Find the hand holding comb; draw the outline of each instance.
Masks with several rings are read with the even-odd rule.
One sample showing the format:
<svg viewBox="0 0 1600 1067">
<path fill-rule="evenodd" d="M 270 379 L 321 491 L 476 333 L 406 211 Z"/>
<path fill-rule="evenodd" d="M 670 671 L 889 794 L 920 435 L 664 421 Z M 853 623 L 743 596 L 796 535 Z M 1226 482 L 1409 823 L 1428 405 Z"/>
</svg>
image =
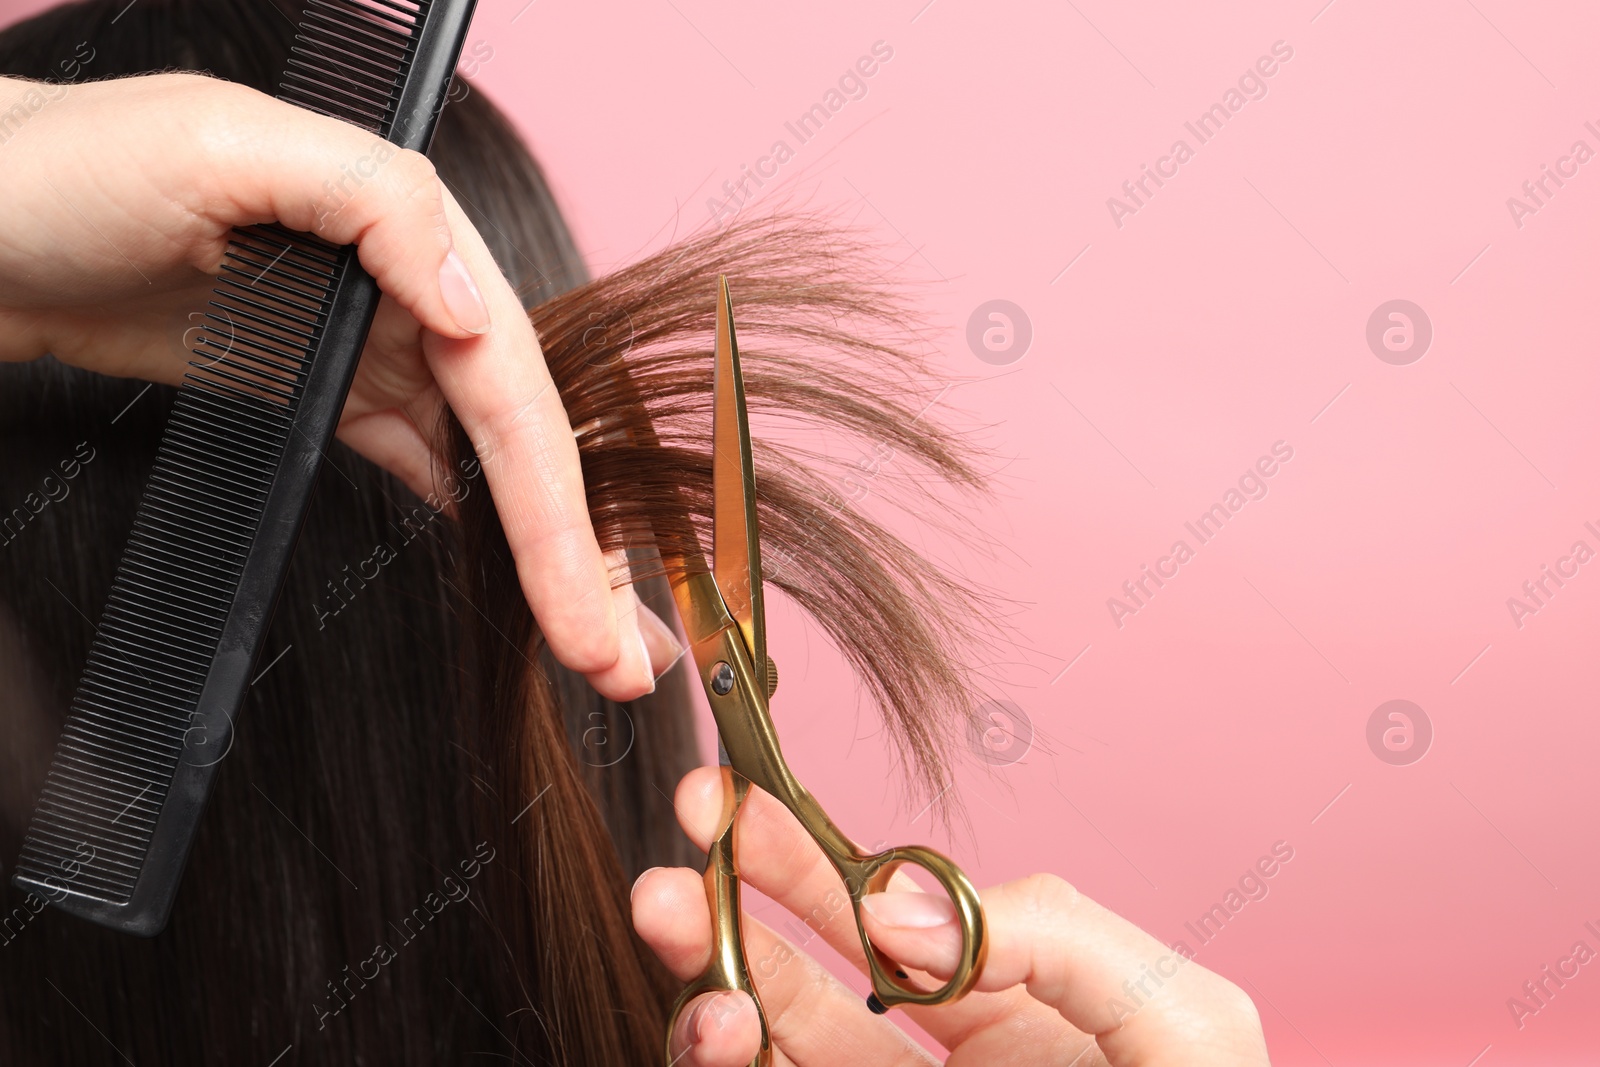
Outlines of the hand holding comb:
<svg viewBox="0 0 1600 1067">
<path fill-rule="evenodd" d="M 337 423 L 381 294 L 350 246 L 341 247 L 273 224 L 235 230 L 188 372 L 180 389 L 19 859 L 14 884 L 71 913 L 108 927 L 149 937 L 165 927 L 219 762 L 212 753 L 226 751 L 327 449 Z M 278 98 L 366 129 L 402 148 L 426 150 L 447 92 L 476 0 L 310 0 Z"/>
</svg>

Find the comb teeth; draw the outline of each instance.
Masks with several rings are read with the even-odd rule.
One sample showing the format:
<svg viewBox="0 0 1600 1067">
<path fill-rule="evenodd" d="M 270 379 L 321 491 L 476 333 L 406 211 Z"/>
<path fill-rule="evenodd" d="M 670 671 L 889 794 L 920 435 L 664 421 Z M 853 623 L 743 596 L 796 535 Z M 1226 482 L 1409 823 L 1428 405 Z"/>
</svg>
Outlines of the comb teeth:
<svg viewBox="0 0 1600 1067">
<path fill-rule="evenodd" d="M 324 325 L 345 251 L 307 235 L 264 225 L 235 233 L 188 373 L 175 404 L 17 867 L 20 876 L 48 887 L 117 904 L 130 900 L 171 781 L 181 760 L 202 765 L 219 756 L 224 725 L 200 713 L 200 700 L 287 442 L 318 333 Z"/>
<path fill-rule="evenodd" d="M 419 30 L 428 10 L 430 0 L 408 3 L 395 0 L 309 0 L 280 90 L 280 97 L 301 106 L 378 133 L 389 128 L 396 117 L 404 75 L 415 52 Z"/>
</svg>

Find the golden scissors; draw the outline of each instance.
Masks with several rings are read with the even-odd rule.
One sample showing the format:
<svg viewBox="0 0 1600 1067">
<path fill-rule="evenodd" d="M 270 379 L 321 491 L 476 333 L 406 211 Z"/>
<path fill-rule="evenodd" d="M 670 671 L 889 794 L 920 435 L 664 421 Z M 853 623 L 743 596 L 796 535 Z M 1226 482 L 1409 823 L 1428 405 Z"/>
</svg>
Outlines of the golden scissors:
<svg viewBox="0 0 1600 1067">
<path fill-rule="evenodd" d="M 726 277 L 720 277 L 716 313 L 713 437 L 713 564 L 708 568 L 703 558 L 680 559 L 671 565 L 673 590 L 696 667 L 718 727 L 724 803 L 719 830 L 709 850 L 704 877 L 713 920 L 713 948 L 708 968 L 681 993 L 668 1021 L 668 1044 L 679 1015 L 694 997 L 707 992 L 742 990 L 755 1002 L 762 1032 L 762 1048 L 752 1067 L 766 1067 L 771 1061 L 770 1036 L 765 1014 L 750 977 L 742 935 L 735 824 L 738 810 L 754 783 L 788 807 L 821 848 L 845 883 L 874 987 L 867 1004 L 877 1014 L 901 1004 L 936 1005 L 960 998 L 974 986 L 987 954 L 985 918 L 977 892 L 963 872 L 940 853 L 916 845 L 867 854 L 840 831 L 786 765 L 768 707 L 777 685 L 777 670 L 767 653 L 754 472 L 744 392 Z M 963 936 L 958 966 L 943 987 L 925 991 L 911 984 L 905 972 L 872 945 L 861 922 L 860 903 L 867 894 L 883 890 L 896 869 L 905 864 L 923 867 L 939 882 L 953 903 Z"/>
</svg>

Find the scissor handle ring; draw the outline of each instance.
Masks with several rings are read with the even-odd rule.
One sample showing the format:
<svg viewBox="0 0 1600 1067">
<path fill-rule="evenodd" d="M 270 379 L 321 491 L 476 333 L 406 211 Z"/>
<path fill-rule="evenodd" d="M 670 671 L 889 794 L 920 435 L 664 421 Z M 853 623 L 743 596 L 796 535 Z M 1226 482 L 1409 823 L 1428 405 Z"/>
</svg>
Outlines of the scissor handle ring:
<svg viewBox="0 0 1600 1067">
<path fill-rule="evenodd" d="M 903 846 L 862 858 L 856 872 L 844 874 L 856 916 L 857 927 L 869 967 L 874 993 L 868 1005 L 880 1013 L 894 1006 L 909 1004 L 933 1006 L 959 999 L 974 988 L 986 960 L 988 945 L 985 916 L 977 890 L 961 869 L 940 852 L 921 846 Z M 884 891 L 896 870 L 907 864 L 920 867 L 936 879 L 954 905 L 963 941 L 957 964 L 948 982 L 928 992 L 909 984 L 898 964 L 870 942 L 860 913 L 861 901 L 869 894 Z"/>
</svg>

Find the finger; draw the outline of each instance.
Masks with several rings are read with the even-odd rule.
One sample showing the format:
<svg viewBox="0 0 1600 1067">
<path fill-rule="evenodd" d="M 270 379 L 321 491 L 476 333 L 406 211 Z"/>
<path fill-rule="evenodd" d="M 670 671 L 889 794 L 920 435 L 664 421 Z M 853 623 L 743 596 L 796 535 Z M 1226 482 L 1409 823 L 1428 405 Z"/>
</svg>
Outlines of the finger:
<svg viewBox="0 0 1600 1067">
<path fill-rule="evenodd" d="M 670 1062 L 685 1067 L 748 1067 L 759 1049 L 761 1036 L 760 1023 L 754 1003 L 747 994 L 739 991 L 704 994 L 692 1001 L 678 1016 L 669 1043 Z"/>
<path fill-rule="evenodd" d="M 0 307 L 0 362 L 32 360 L 45 354 L 48 349 L 44 330 L 40 327 L 41 317 L 34 313 L 7 310 Z"/>
<path fill-rule="evenodd" d="M 640 600 L 636 586 L 630 586 L 634 607 L 647 651 L 653 676 L 658 679 L 676 664 L 687 651 L 675 632 L 658 614 Z"/>
<path fill-rule="evenodd" d="M 959 1000 L 932 1007 L 905 1005 L 902 1010 L 953 1051 L 950 1067 L 1043 1067 L 1065 1062 L 1075 1067 L 1105 1067 L 1106 1061 L 1094 1037 L 1071 1025 L 1059 1012 L 1033 998 L 1022 984 L 992 990 L 981 976 L 977 987 Z M 886 894 L 873 894 L 863 899 L 863 922 L 873 943 L 901 965 L 903 974 L 909 972 L 913 984 L 924 989 L 937 988 L 949 978 L 948 966 L 942 974 L 925 970 L 902 958 L 910 954 L 891 950 L 897 946 L 893 937 L 880 941 L 887 924 L 875 918 L 872 910 L 879 897 L 931 897 L 902 870 L 890 877 Z M 942 895 L 926 911 L 954 925 L 953 909 Z M 923 920 L 920 915 L 897 916 L 910 924 Z"/>
<path fill-rule="evenodd" d="M 645 585 L 637 582 L 632 585 L 635 607 L 655 677 L 659 679 L 685 657 L 688 650 L 668 619 L 676 618 L 676 608 L 668 582 L 655 581 Z M 658 570 L 663 566 L 659 551 L 652 544 L 635 547 L 626 553 L 630 562 L 646 570 Z M 649 601 L 645 600 L 641 588 L 649 593 Z"/>
<path fill-rule="evenodd" d="M 834 906 L 844 895 L 843 881 L 790 811 L 765 791 L 755 788 L 749 793 L 739 812 L 740 878 L 789 910 L 864 973 L 866 962 L 850 908 Z M 1021 988 L 997 992 L 968 994 L 962 1000 L 933 1009 L 905 1008 L 909 1015 L 949 1049 L 982 1038 L 977 1047 L 992 1053 L 986 1062 L 1003 1065 L 1055 1062 L 1063 1046 L 1080 1052 L 1089 1040 L 1063 1020 L 1060 1014 L 1036 1002 Z M 688 836 L 704 849 L 719 828 L 722 809 L 722 776 L 718 768 L 697 768 L 682 779 L 674 801 L 679 821 Z M 944 983 L 949 972 L 935 980 L 925 979 L 914 960 L 895 957 L 908 965 L 912 981 L 928 989 Z M 918 886 L 903 869 L 891 876 L 890 887 L 903 892 L 918 892 Z M 1008 1045 L 1004 1037 L 1022 1031 L 1029 1040 Z M 952 908 L 946 896 L 936 894 L 946 909 Z M 1087 1058 L 1075 1067 L 1092 1067 L 1094 1060 Z"/>
<path fill-rule="evenodd" d="M 759 787 L 752 787 L 738 813 L 740 878 L 788 907 L 815 929 L 819 929 L 834 947 L 859 966 L 864 966 L 864 956 L 848 909 L 833 922 L 823 922 L 826 913 L 814 911 L 817 902 L 843 891 L 843 881 L 787 807 Z M 721 768 L 701 767 L 690 771 L 680 782 L 674 797 L 674 808 L 683 831 L 704 851 L 719 831 L 723 809 Z"/>
<path fill-rule="evenodd" d="M 862 996 L 840 983 L 811 957 L 749 915 L 742 916 L 746 961 L 765 1010 L 774 1050 L 799 1065 L 865 1063 L 922 1067 L 934 1061 L 895 1025 L 867 1010 Z M 686 981 L 700 975 L 710 960 L 711 920 L 702 876 L 683 868 L 656 868 L 642 874 L 633 891 L 635 929 L 674 974 Z M 742 1067 L 754 1056 L 760 1042 L 758 1029 L 753 1039 L 735 1047 L 747 1058 L 735 1062 Z"/>
<path fill-rule="evenodd" d="M 420 351 L 422 328 L 414 317 L 392 297 L 385 294 L 379 301 L 338 426 L 337 437 L 366 458 L 397 476 L 420 498 L 427 500 L 440 489 L 435 483 L 439 457 L 435 454 L 433 438 L 446 404 Z M 444 500 L 447 512 L 454 514 L 453 501 Z"/>
<path fill-rule="evenodd" d="M 215 79 L 190 78 L 184 103 L 206 164 L 180 188 L 198 186 L 197 207 L 223 230 L 234 225 L 277 220 L 292 229 L 314 233 L 337 245 L 357 243 L 360 262 L 381 286 L 427 328 L 445 336 L 462 338 L 485 332 L 496 319 L 486 292 L 497 276 L 454 247 L 462 231 L 448 216 L 443 187 L 432 164 L 419 152 L 403 150 L 362 129 Z M 220 243 L 204 258 L 216 260 L 194 264 L 213 272 L 221 258 Z"/>
<path fill-rule="evenodd" d="M 957 1000 L 932 1007 L 905 1005 L 902 1010 L 952 1051 L 949 1067 L 1048 1067 L 1068 1062 L 1073 1067 L 1105 1067 L 1094 1037 L 1071 1025 L 1059 1012 L 1031 997 L 1024 986 L 992 987 L 980 980 L 978 987 Z M 959 940 L 961 934 L 955 923 L 954 906 L 943 892 L 928 893 L 901 868 L 890 877 L 886 892 L 863 897 L 863 923 L 873 944 L 901 965 L 900 974 L 917 988 L 936 989 L 951 977 L 948 966 L 942 973 L 929 972 L 902 958 L 878 940 L 885 924 L 874 919 L 872 905 L 882 897 L 924 900 L 929 902 L 917 913 L 897 917 L 912 925 L 930 914 L 949 926 Z"/>
<path fill-rule="evenodd" d="M 1110 1063 L 1177 1063 L 1173 1050 L 1182 1049 L 1183 1064 L 1265 1064 L 1267 1059 L 1254 1006 L 1240 988 L 1195 964 L 1054 876 L 1042 873 L 981 892 L 989 933 L 989 952 L 977 989 L 998 990 L 1021 984 L 1035 999 L 1056 1009 L 1073 1027 L 1096 1036 Z M 869 898 L 863 910 L 872 942 L 896 960 L 944 978 L 954 971 L 961 937 L 950 902 L 933 893 L 893 892 Z"/>
<path fill-rule="evenodd" d="M 993 962 L 1004 951 L 993 946 L 976 990 L 958 1001 L 931 1008 L 908 1006 L 902 1010 L 948 1048 L 968 1050 L 951 1059 L 953 1064 L 1033 1065 L 1078 1060 L 1075 1067 L 1091 1067 L 1102 1062 L 1090 1032 L 1069 1016 L 1029 995 L 1028 988 Z M 825 907 L 830 894 L 842 892 L 839 876 L 790 812 L 766 792 L 754 788 L 740 810 L 740 877 L 798 916 L 861 970 L 867 969 L 851 913 Z M 952 921 L 935 928 L 941 955 L 914 948 L 927 928 L 892 929 L 871 915 L 875 903 L 864 906 L 863 919 L 872 943 L 903 964 L 913 983 L 931 989 L 948 980 L 959 944 L 959 931 Z M 686 833 L 704 848 L 717 827 L 722 809 L 721 776 L 717 768 L 701 768 L 684 777 L 674 804 Z M 936 920 L 953 920 L 953 906 L 943 893 L 923 893 L 903 868 L 888 883 L 896 898 L 917 894 L 918 901 L 894 917 L 907 924 L 927 920 L 914 909 L 928 909 Z M 1005 917 L 988 916 L 991 947 Z"/>
<path fill-rule="evenodd" d="M 203 165 L 184 155 L 158 185 L 171 191 L 211 233 L 192 242 L 193 265 L 214 272 L 220 264 L 229 226 L 273 220 L 339 244 L 357 243 L 360 260 L 383 290 L 427 328 L 423 347 L 435 379 L 480 451 L 527 598 L 556 659 L 585 674 L 606 697 L 629 700 L 651 689 L 646 655 L 634 651 L 640 636 L 619 634 L 616 606 L 588 516 L 575 441 L 525 313 L 477 233 L 421 154 L 401 151 L 359 129 L 215 79 L 176 76 L 144 84 L 154 92 L 185 92 L 183 113 Z M 633 661 L 630 672 L 612 671 L 625 656 Z"/>
<path fill-rule="evenodd" d="M 642 616 L 639 610 L 639 600 L 631 584 L 612 584 L 609 590 L 621 645 L 621 653 L 616 663 L 608 669 L 589 675 L 589 680 L 597 690 L 619 700 L 632 699 L 654 690 L 655 684 L 650 650 L 642 629 Z M 612 583 L 623 581 L 628 573 L 626 553 L 620 550 L 605 553 L 603 557 Z"/>
<path fill-rule="evenodd" d="M 712 931 L 703 878 L 684 868 L 651 868 L 638 877 L 632 891 L 635 929 L 673 974 L 688 983 L 704 971 L 710 959 Z M 674 1025 L 670 1047 L 672 1056 L 709 1067 L 746 1067 L 756 1057 L 760 1044 L 760 1025 L 753 1002 L 744 993 L 731 993 L 715 1000 L 703 995 L 682 1011 Z M 773 1048 L 774 1062 L 792 1062 L 779 1049 Z M 762 996 L 769 999 L 774 994 L 762 983 Z M 689 1016 L 697 1010 L 701 1013 L 691 1020 Z"/>
<path fill-rule="evenodd" d="M 626 701 L 651 691 L 653 684 L 636 617 L 615 594 L 590 521 L 574 435 L 527 318 L 480 238 L 447 192 L 446 203 L 464 257 L 480 277 L 497 280 L 488 292 L 498 328 L 487 336 L 460 340 L 425 334 L 422 348 L 441 391 L 475 445 L 515 562 L 523 590 L 556 659 L 585 675 L 605 697 Z"/>
<path fill-rule="evenodd" d="M 395 475 L 420 498 L 427 500 L 434 492 L 435 457 L 428 443 L 410 418 L 396 408 L 345 419 L 338 430 L 339 439 L 370 461 Z"/>
</svg>

